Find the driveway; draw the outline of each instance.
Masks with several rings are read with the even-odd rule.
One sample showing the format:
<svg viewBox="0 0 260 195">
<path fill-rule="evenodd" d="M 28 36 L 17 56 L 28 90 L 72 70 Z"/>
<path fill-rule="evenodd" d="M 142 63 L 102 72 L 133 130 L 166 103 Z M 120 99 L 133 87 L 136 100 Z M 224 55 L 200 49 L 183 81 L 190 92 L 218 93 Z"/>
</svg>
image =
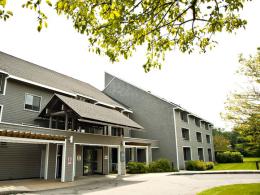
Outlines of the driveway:
<svg viewBox="0 0 260 195">
<path fill-rule="evenodd" d="M 205 189 L 210 188 L 215 186 L 232 184 L 241 183 L 260 183 L 260 174 L 221 174 L 199 175 L 175 175 L 164 173 L 159 173 L 157 174 L 152 174 L 132 175 L 117 179 L 93 183 L 88 185 L 83 185 L 73 186 L 61 189 L 41 191 L 36 192 L 33 194 L 44 194 L 48 195 L 55 194 L 80 194 L 103 195 L 109 194 L 114 195 L 158 195 L 178 195 L 178 194 L 182 195 L 195 194 Z"/>
</svg>

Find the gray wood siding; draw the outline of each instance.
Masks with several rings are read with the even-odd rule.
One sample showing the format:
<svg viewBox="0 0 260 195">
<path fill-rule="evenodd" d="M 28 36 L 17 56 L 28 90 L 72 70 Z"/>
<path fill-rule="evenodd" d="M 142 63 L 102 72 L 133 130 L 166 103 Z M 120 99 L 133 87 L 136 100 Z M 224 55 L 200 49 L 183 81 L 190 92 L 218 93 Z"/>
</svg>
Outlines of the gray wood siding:
<svg viewBox="0 0 260 195">
<path fill-rule="evenodd" d="M 20 124 L 24 123 L 31 124 L 35 124 L 34 119 L 38 117 L 39 113 L 40 112 L 36 112 L 27 110 L 24 109 L 25 96 L 25 93 L 27 93 L 35 95 L 40 96 L 42 97 L 41 104 L 41 109 L 47 104 L 53 95 L 55 93 L 44 89 L 30 85 L 10 79 L 7 79 L 6 94 L 4 95 L 0 95 L 0 105 L 4 105 L 2 115 L 2 121 L 5 122 L 15 123 Z"/>
<path fill-rule="evenodd" d="M 41 159 L 41 151 L 42 147 L 41 145 L 33 144 L 23 144 L 11 143 L 7 143 L 7 145 L 5 146 L 0 146 L 0 180 L 12 179 L 29 178 L 36 178 L 40 177 Z"/>
</svg>

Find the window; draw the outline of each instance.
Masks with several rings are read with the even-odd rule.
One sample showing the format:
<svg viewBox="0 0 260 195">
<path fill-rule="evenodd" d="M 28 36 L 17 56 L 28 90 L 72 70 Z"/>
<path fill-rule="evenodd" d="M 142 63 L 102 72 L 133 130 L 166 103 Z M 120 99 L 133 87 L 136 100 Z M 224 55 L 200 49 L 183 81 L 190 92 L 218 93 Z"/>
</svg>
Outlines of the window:
<svg viewBox="0 0 260 195">
<path fill-rule="evenodd" d="M 183 140 L 189 140 L 189 129 L 182 128 L 182 136 Z"/>
<path fill-rule="evenodd" d="M 210 147 L 208 150 L 208 155 L 209 161 L 212 161 L 212 153 Z"/>
<path fill-rule="evenodd" d="M 197 127 L 200 127 L 200 119 L 196 118 L 195 119 L 195 123 Z"/>
<path fill-rule="evenodd" d="M 204 159 L 203 148 L 198 148 L 198 154 L 199 160 L 204 161 Z"/>
<path fill-rule="evenodd" d="M 4 94 L 5 82 L 6 75 L 2 73 L 0 73 L 0 94 Z"/>
<path fill-rule="evenodd" d="M 116 127 L 112 127 L 111 131 L 111 135 L 114 136 L 124 136 L 124 133 L 123 128 Z"/>
<path fill-rule="evenodd" d="M 188 122 L 188 114 L 186 112 L 182 112 L 181 110 L 180 114 L 181 118 L 182 121 L 187 122 Z"/>
<path fill-rule="evenodd" d="M 202 142 L 202 134 L 200 132 L 196 132 L 197 142 Z"/>
<path fill-rule="evenodd" d="M 184 161 L 192 160 L 191 159 L 191 151 L 190 147 L 183 147 L 183 149 Z"/>
<path fill-rule="evenodd" d="M 209 130 L 209 126 L 206 122 L 205 124 L 205 129 L 208 130 Z"/>
<path fill-rule="evenodd" d="M 210 143 L 211 142 L 210 137 L 210 135 L 206 135 L 207 144 L 208 143 Z"/>
<path fill-rule="evenodd" d="M 27 110 L 38 111 L 40 111 L 41 97 L 29 94 L 25 94 L 25 107 L 23 107 Z"/>
</svg>

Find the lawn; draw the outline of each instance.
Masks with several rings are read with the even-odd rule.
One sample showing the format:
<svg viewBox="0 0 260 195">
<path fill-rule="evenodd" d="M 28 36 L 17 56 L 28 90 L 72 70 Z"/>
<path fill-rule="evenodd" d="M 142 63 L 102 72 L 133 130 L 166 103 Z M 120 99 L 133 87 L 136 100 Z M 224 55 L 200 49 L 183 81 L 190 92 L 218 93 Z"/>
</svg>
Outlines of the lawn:
<svg viewBox="0 0 260 195">
<path fill-rule="evenodd" d="M 215 165 L 213 169 L 210 170 L 256 170 L 256 165 L 255 161 L 260 161 L 260 158 L 244 158 L 244 162 L 242 163 L 220 163 Z M 260 166 L 260 163 L 259 164 Z"/>
<path fill-rule="evenodd" d="M 222 186 L 209 189 L 201 192 L 196 195 L 260 195 L 260 183 L 255 183 L 257 184 L 239 184 Z"/>
</svg>

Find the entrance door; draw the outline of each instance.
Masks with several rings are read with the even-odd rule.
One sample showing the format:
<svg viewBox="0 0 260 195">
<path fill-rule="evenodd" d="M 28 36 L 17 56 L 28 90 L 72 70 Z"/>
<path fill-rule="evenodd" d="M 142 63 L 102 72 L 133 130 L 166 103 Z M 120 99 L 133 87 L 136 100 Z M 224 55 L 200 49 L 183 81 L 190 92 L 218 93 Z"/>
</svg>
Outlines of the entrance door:
<svg viewBox="0 0 260 195">
<path fill-rule="evenodd" d="M 83 175 L 101 174 L 103 173 L 103 149 L 102 147 L 84 146 L 83 149 Z"/>
<path fill-rule="evenodd" d="M 57 145 L 57 157 L 56 157 L 57 159 L 56 164 L 57 162 L 56 167 L 56 178 L 61 178 L 61 174 L 62 160 L 63 146 L 61 145 Z"/>
</svg>

